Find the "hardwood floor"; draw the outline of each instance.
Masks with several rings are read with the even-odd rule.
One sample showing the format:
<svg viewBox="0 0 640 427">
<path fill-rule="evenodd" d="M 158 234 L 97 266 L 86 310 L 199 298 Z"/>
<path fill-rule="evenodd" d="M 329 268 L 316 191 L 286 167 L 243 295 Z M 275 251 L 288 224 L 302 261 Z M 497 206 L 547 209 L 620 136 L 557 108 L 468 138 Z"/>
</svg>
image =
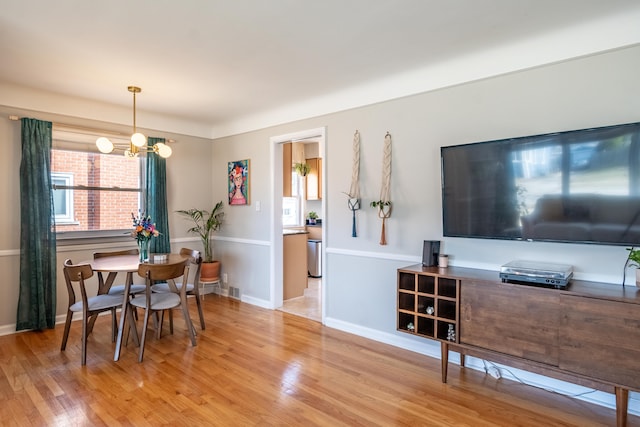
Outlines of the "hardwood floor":
<svg viewBox="0 0 640 427">
<path fill-rule="evenodd" d="M 63 328 L 0 337 L 0 424 L 10 426 L 128 425 L 143 426 L 173 425 L 268 426 L 274 425 L 465 426 L 615 426 L 615 411 L 506 380 L 498 380 L 479 372 L 450 366 L 448 384 L 441 384 L 438 360 L 324 327 L 320 323 L 279 311 L 271 311 L 222 297 L 208 295 L 204 301 L 207 330 L 198 332 L 198 345 L 192 348 L 180 317 L 176 315 L 174 336 L 166 334 L 159 340 L 149 336 L 143 364 L 137 363 L 137 348 L 132 344 L 124 348 L 120 362 L 113 362 L 113 346 L 109 337 L 109 317 L 100 317 L 89 340 L 87 366 L 80 365 L 80 324 L 74 321 L 66 352 L 59 351 Z M 640 418 L 629 416 L 629 426 L 640 426 Z M 197 318 L 194 306 L 191 318 Z"/>
</svg>

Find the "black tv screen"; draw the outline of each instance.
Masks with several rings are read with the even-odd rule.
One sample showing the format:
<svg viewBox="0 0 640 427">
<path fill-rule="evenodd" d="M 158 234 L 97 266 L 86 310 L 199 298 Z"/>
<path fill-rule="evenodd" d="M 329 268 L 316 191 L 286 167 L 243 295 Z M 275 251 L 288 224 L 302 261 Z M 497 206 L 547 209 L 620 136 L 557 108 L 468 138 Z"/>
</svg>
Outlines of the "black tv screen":
<svg viewBox="0 0 640 427">
<path fill-rule="evenodd" d="M 443 213 L 443 236 L 497 239 L 588 243 L 611 245 L 640 245 L 640 123 L 626 124 L 484 142 L 441 148 Z"/>
</svg>

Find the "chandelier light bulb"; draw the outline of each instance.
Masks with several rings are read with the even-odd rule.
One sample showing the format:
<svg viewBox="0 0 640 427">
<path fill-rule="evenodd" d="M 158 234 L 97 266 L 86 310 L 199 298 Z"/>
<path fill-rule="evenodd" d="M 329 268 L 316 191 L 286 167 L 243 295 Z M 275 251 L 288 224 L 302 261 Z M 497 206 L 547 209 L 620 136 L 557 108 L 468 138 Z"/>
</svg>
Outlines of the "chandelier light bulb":
<svg viewBox="0 0 640 427">
<path fill-rule="evenodd" d="M 108 154 L 112 152 L 114 148 L 114 147 L 113 143 L 107 138 L 105 137 L 101 137 L 97 139 L 96 144 L 98 149 L 101 153 Z"/>
<path fill-rule="evenodd" d="M 142 147 L 146 145 L 146 138 L 142 133 L 136 132 L 131 137 L 131 141 L 134 145 L 138 147 Z"/>
<path fill-rule="evenodd" d="M 145 135 L 136 131 L 136 94 L 141 92 L 140 88 L 136 86 L 129 86 L 128 89 L 133 95 L 133 134 L 131 135 L 130 142 L 126 144 L 121 143 L 115 144 L 106 137 L 99 137 L 96 141 L 96 145 L 99 151 L 104 154 L 108 154 L 116 150 L 124 152 L 124 156 L 128 158 L 137 158 L 140 152 L 145 153 L 156 152 L 160 157 L 167 158 L 172 155 L 172 149 L 167 145 L 163 143 L 158 143 L 151 147 L 147 146 L 147 139 Z M 117 141 L 121 141 L 119 137 Z"/>
<path fill-rule="evenodd" d="M 158 150 L 158 154 L 163 158 L 167 158 L 171 156 L 172 154 L 172 149 L 167 145 L 163 143 L 157 143 L 156 145 Z"/>
</svg>

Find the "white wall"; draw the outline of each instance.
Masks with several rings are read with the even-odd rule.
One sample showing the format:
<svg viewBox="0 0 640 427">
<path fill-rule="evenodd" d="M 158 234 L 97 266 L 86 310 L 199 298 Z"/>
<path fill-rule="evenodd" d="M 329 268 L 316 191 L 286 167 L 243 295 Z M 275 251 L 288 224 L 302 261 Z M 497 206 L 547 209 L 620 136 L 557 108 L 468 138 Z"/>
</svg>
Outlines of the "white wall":
<svg viewBox="0 0 640 427">
<path fill-rule="evenodd" d="M 336 296 L 336 304 L 327 304 L 327 317 L 334 319 L 357 319 L 361 325 L 377 325 L 380 313 L 393 312 L 396 303 L 392 293 L 376 298 L 369 294 L 367 305 L 346 297 L 367 293 L 371 287 L 395 288 L 395 278 L 389 274 L 389 266 L 378 259 L 394 260 L 399 265 L 420 261 L 422 240 L 443 240 L 443 251 L 451 254 L 451 264 L 497 270 L 501 264 L 517 258 L 563 262 L 574 265 L 577 278 L 619 283 L 626 255 L 624 247 L 483 240 L 442 237 L 439 148 L 443 146 L 629 122 L 640 120 L 640 82 L 635 75 L 640 65 L 640 47 L 633 47 L 528 70 L 263 130 L 214 141 L 214 158 L 221 163 L 241 157 L 252 158 L 252 199 L 262 201 L 262 213 L 248 207 L 232 210 L 234 221 L 223 231 L 231 236 L 268 240 L 268 210 L 270 181 L 268 137 L 323 126 L 327 126 L 326 173 L 326 235 L 327 267 L 325 281 L 330 298 Z M 379 198 L 383 139 L 388 130 L 393 138 L 392 187 L 393 214 L 387 222 L 387 246 L 379 245 L 381 221 L 368 203 Z M 351 238 L 351 212 L 347 209 L 345 192 L 350 186 L 352 155 L 352 135 L 357 128 L 361 135 L 361 192 L 364 206 L 357 214 L 358 238 Z M 350 270 L 339 259 L 354 256 L 365 258 Z M 357 280 L 353 271 L 373 272 L 371 281 Z M 380 330 L 394 331 L 396 322 L 384 322 Z M 251 284 L 252 289 L 269 286 L 266 280 L 259 285 Z M 238 284 L 247 296 L 253 295 L 244 291 L 245 284 Z"/>
<path fill-rule="evenodd" d="M 369 106 L 214 141 L 214 159 L 234 160 L 239 151 L 261 166 L 251 179 L 263 189 L 254 191 L 251 198 L 262 200 L 263 209 L 268 204 L 270 175 L 268 150 L 269 137 L 326 126 L 327 132 L 325 165 L 326 213 L 323 224 L 326 231 L 323 285 L 326 289 L 326 325 L 426 353 L 433 353 L 432 343 L 396 332 L 396 268 L 421 261 L 422 240 L 443 240 L 443 250 L 451 255 L 451 264 L 495 270 L 497 280 L 499 266 L 514 259 L 552 261 L 573 264 L 577 278 L 604 281 L 619 287 L 626 256 L 624 247 L 448 238 L 442 236 L 439 147 L 489 140 L 640 121 L 640 80 L 636 77 L 640 64 L 640 46 L 636 46 L 514 73 Z M 381 223 L 369 202 L 379 199 L 383 140 L 387 130 L 393 136 L 392 189 L 393 213 L 387 224 L 387 246 L 379 245 Z M 349 190 L 352 161 L 352 136 L 356 129 L 361 133 L 361 180 L 362 208 L 357 214 L 358 238 L 351 237 L 351 215 L 343 192 Z M 269 277 L 257 277 L 258 282 L 237 283 L 245 301 L 267 305 Z M 268 215 L 249 210 L 238 215 L 239 222 L 252 221 L 245 227 L 258 228 L 255 239 L 269 239 L 263 229 L 270 227 Z M 237 268 L 264 271 L 268 259 L 246 258 Z M 242 224 L 235 224 L 231 234 L 246 235 Z"/>
</svg>

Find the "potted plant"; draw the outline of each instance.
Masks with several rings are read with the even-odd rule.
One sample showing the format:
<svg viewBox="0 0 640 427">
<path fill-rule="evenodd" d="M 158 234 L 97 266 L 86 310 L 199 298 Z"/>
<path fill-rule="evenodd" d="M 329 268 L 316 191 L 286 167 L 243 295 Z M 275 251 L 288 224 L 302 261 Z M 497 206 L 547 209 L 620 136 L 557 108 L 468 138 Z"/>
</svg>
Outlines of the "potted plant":
<svg viewBox="0 0 640 427">
<path fill-rule="evenodd" d="M 186 231 L 196 234 L 200 237 L 202 242 L 204 255 L 201 270 L 201 281 L 205 281 L 209 279 L 219 278 L 220 262 L 213 260 L 213 255 L 211 241 L 211 233 L 218 230 L 221 226 L 224 215 L 223 208 L 223 202 L 220 200 L 210 212 L 206 210 L 197 209 L 179 210 L 176 212 L 191 219 L 195 225 Z"/>
<path fill-rule="evenodd" d="M 386 245 L 386 236 L 385 225 L 386 219 L 390 218 L 391 212 L 392 204 L 390 200 L 385 201 L 381 200 L 373 201 L 370 204 L 371 207 L 377 208 L 378 212 L 378 217 L 382 219 L 382 225 L 381 234 L 380 245 Z"/>
<path fill-rule="evenodd" d="M 307 214 L 308 222 L 311 225 L 315 225 L 318 218 L 318 216 L 316 212 L 315 211 L 311 211 Z"/>
<path fill-rule="evenodd" d="M 627 263 L 630 266 L 636 267 L 636 286 L 640 286 L 640 249 L 628 248 L 627 249 L 629 252 Z"/>
<path fill-rule="evenodd" d="M 300 176 L 304 177 L 309 173 L 311 169 L 309 164 L 305 163 L 295 163 L 294 165 L 294 169 L 296 173 Z"/>
</svg>

